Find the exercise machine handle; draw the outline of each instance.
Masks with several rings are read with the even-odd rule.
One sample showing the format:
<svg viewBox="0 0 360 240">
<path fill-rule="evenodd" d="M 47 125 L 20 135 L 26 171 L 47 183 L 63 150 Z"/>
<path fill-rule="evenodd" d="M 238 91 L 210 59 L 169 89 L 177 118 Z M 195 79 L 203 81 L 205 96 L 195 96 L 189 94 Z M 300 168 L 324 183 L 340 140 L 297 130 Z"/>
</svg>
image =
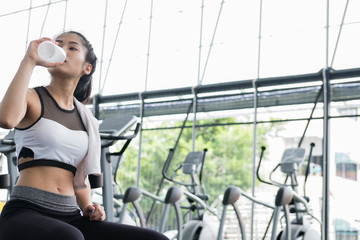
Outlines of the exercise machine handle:
<svg viewBox="0 0 360 240">
<path fill-rule="evenodd" d="M 129 135 L 121 136 L 116 136 L 103 132 L 100 133 L 100 135 L 101 139 L 106 140 L 128 140 L 132 139 L 136 137 L 139 131 L 140 127 L 140 123 L 137 123 L 133 134 Z"/>
<path fill-rule="evenodd" d="M 166 160 L 163 168 L 162 171 L 163 178 L 171 182 L 172 182 L 188 187 L 193 187 L 197 185 L 196 183 L 190 184 L 176 180 L 173 177 L 169 177 L 167 174 L 167 172 L 169 168 L 171 162 L 174 154 L 174 149 L 170 149 L 169 152 L 168 156 Z M 180 166 L 179 166 L 178 170 L 182 167 Z"/>
<path fill-rule="evenodd" d="M 262 146 L 261 149 L 260 157 L 256 172 L 257 179 L 261 182 L 269 185 L 278 186 L 280 187 L 280 184 L 275 184 L 262 179 L 260 176 L 259 171 L 262 160 L 264 155 L 264 150 L 265 152 L 266 148 L 265 146 Z M 274 170 L 273 171 L 280 165 L 278 164 Z"/>
</svg>

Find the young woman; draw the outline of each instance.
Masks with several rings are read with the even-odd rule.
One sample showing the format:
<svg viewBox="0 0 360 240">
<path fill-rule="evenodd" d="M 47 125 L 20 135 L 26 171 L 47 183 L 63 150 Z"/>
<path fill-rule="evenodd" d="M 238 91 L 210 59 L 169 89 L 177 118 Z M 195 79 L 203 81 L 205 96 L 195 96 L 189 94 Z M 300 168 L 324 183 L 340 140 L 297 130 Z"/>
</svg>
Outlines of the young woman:
<svg viewBox="0 0 360 240">
<path fill-rule="evenodd" d="M 83 104 L 88 103 L 90 96 L 92 75 L 95 71 L 97 58 L 89 41 L 81 33 L 71 31 L 60 34 L 55 41 L 49 38 L 43 38 L 31 42 L 17 72 L 0 104 L 0 127 L 10 129 L 15 127 L 15 140 L 18 159 L 19 177 L 9 200 L 4 207 L 0 217 L 0 240 L 71 240 L 130 239 L 163 240 L 167 239 L 164 235 L 152 230 L 104 221 L 106 216 L 102 206 L 92 203 L 87 175 L 99 173 L 100 140 L 97 121 Z M 51 63 L 41 60 L 37 53 L 37 48 L 42 41 L 53 41 L 65 50 L 67 55 L 64 63 Z M 35 66 L 46 66 L 52 77 L 49 86 L 28 89 L 30 79 Z"/>
</svg>

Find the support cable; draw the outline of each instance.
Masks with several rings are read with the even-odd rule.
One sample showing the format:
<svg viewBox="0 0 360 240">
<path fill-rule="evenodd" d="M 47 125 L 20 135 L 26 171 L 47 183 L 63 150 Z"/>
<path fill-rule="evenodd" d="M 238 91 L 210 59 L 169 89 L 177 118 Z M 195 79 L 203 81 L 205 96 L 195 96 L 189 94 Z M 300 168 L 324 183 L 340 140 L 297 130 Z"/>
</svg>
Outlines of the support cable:
<svg viewBox="0 0 360 240">
<path fill-rule="evenodd" d="M 64 33 L 66 28 L 67 14 L 68 0 L 65 0 L 64 18 L 63 31 Z"/>
<path fill-rule="evenodd" d="M 298 148 L 300 148 L 305 137 L 307 131 L 310 124 L 310 122 L 313 118 L 314 120 L 313 115 L 314 114 L 318 101 L 319 103 L 319 100 L 323 92 L 323 84 L 321 88 L 320 88 L 318 93 L 315 99 L 313 108 L 312 108 L 309 118 L 308 117 L 307 122 L 303 133 L 298 144 Z"/>
<path fill-rule="evenodd" d="M 255 197 L 256 169 L 255 165 L 256 167 L 257 139 L 257 113 L 258 99 L 257 94 L 258 96 L 257 85 L 257 79 L 259 79 L 260 75 L 261 52 L 261 47 L 262 25 L 262 0 L 260 0 L 259 13 L 259 19 L 258 40 L 258 45 L 257 74 L 257 78 L 253 80 L 252 85 L 253 83 L 254 93 L 254 111 L 253 132 L 253 146 L 252 167 L 252 196 Z M 254 229 L 254 212 L 255 204 L 256 203 L 252 202 L 251 211 L 251 224 L 250 239 L 253 239 Z"/>
<path fill-rule="evenodd" d="M 25 51 L 26 51 L 27 49 L 29 38 L 30 23 L 31 21 L 32 5 L 32 0 L 30 2 L 30 6 L 28 10 L 29 12 L 28 21 L 27 32 L 26 36 Z"/>
<path fill-rule="evenodd" d="M 99 82 L 98 91 L 100 95 L 102 94 L 101 90 L 102 72 L 103 62 L 104 56 L 103 58 L 104 53 L 105 39 L 106 31 L 107 13 L 108 4 L 108 0 L 106 0 L 105 5 L 104 23 L 103 28 L 103 37 L 102 41 L 101 58 L 100 65 Z"/>
<path fill-rule="evenodd" d="M 330 5 L 330 0 L 327 0 L 326 19 L 326 24 L 325 29 L 326 27 L 325 38 L 325 69 L 329 67 L 329 63 L 328 65 L 329 59 L 329 26 L 330 28 L 329 23 Z M 324 97 L 325 99 L 325 94 Z"/>
<path fill-rule="evenodd" d="M 0 18 L 3 17 L 5 17 L 11 15 L 17 14 L 23 12 L 29 11 L 30 9 L 30 8 L 25 8 L 27 9 L 24 9 L 16 11 L 10 12 L 11 13 L 0 14 Z M 35 6 L 31 6 L 31 10 L 32 9 L 35 9 L 44 7 L 48 5 L 49 4 L 40 4 L 42 5 Z M 50 4 L 55 4 L 63 2 L 68 0 L 58 0 L 60 1 L 53 2 Z"/>
<path fill-rule="evenodd" d="M 46 11 L 44 19 L 42 25 L 40 33 L 39 38 L 41 38 L 43 33 L 44 28 L 47 18 L 49 10 L 51 4 L 51 0 L 48 1 L 50 2 L 48 2 Z"/>
<path fill-rule="evenodd" d="M 217 20 L 215 26 L 213 33 L 212 39 L 211 42 L 208 53 L 205 63 L 201 79 L 199 83 L 200 84 L 202 84 L 204 77 L 204 76 L 206 72 L 207 66 L 210 56 L 211 52 L 215 37 L 216 33 L 216 32 L 220 18 L 222 11 L 224 3 L 224 0 L 222 0 L 218 14 Z"/>
<path fill-rule="evenodd" d="M 146 64 L 145 79 L 145 84 L 144 91 L 148 90 L 147 89 L 148 75 L 149 65 L 150 55 L 151 37 L 152 24 L 153 12 L 153 0 L 151 0 L 150 14 L 149 21 L 149 28 L 148 41 L 147 58 Z"/>
<path fill-rule="evenodd" d="M 103 83 L 102 87 L 100 91 L 100 93 L 102 93 L 104 89 L 106 82 L 108 74 L 112 60 L 116 46 L 119 33 L 122 25 L 123 19 L 125 12 L 127 4 L 127 0 L 126 0 L 124 4 L 123 10 L 122 13 L 118 27 L 116 35 L 113 46 L 112 51 L 110 56 L 109 61 L 107 68 L 107 69 Z"/>
<path fill-rule="evenodd" d="M 200 82 L 201 61 L 202 49 L 202 41 L 203 27 L 203 23 L 204 7 L 204 0 L 202 0 L 201 12 L 200 23 L 200 31 L 199 48 L 198 65 L 198 74 L 197 83 L 199 86 Z"/>
<path fill-rule="evenodd" d="M 349 0 L 347 0 L 344 11 L 342 19 L 340 26 L 339 32 L 337 38 L 336 44 L 335 46 L 333 55 L 332 60 L 330 66 L 330 68 L 332 68 L 334 61 L 337 49 L 339 42 L 343 27 L 345 18 L 347 12 Z"/>
<path fill-rule="evenodd" d="M 193 101 L 193 117 L 192 136 L 192 151 L 194 152 L 196 147 L 195 142 L 196 144 L 197 128 L 197 102 L 197 94 L 195 88 L 196 87 L 192 87 Z M 197 85 L 200 85 L 202 81 L 200 79 L 201 65 L 202 45 L 203 24 L 204 8 L 204 0 L 202 0 L 201 10 L 200 25 L 200 34 L 199 45 L 198 68 L 198 72 Z"/>
</svg>

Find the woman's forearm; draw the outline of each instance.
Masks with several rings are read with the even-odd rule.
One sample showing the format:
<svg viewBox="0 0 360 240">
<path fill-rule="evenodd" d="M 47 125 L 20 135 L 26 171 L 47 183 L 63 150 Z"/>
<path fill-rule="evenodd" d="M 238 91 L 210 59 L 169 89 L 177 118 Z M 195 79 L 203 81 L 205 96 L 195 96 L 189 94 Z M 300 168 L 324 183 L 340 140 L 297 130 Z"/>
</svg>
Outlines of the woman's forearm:
<svg viewBox="0 0 360 240">
<path fill-rule="evenodd" d="M 80 190 L 76 190 L 75 192 L 78 205 L 83 212 L 84 212 L 86 208 L 90 205 L 92 205 L 91 192 L 90 185 L 91 184 L 87 183 L 87 187 L 84 189 Z"/>
<path fill-rule="evenodd" d="M 28 58 L 24 58 L 21 63 L 17 72 L 9 86 L 0 104 L 0 127 L 7 128 L 12 128 L 16 126 L 22 119 L 25 115 L 27 107 L 27 92 L 31 76 L 36 65 L 32 60 Z"/>
</svg>

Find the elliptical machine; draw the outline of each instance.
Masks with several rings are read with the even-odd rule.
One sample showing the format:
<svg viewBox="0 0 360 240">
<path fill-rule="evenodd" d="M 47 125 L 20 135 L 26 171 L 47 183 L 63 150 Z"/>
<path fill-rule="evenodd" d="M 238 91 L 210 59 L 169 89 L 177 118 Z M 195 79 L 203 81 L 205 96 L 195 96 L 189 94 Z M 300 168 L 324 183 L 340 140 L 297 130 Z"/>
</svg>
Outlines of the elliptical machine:
<svg viewBox="0 0 360 240">
<path fill-rule="evenodd" d="M 9 197 L 11 192 L 15 185 L 18 177 L 16 149 L 14 139 L 14 130 L 10 130 L 6 136 L 2 139 L 0 141 L 0 154 L 5 156 L 7 160 L 8 173 L 6 174 L 0 174 L 0 189 L 7 189 L 8 193 L 7 198 Z"/>
<path fill-rule="evenodd" d="M 303 197 L 299 195 L 298 190 L 297 172 L 298 172 L 304 162 L 305 154 L 305 149 L 300 147 L 287 149 L 284 152 L 280 163 L 272 170 L 269 178 L 270 181 L 263 180 L 260 176 L 259 171 L 263 157 L 266 148 L 262 146 L 259 163 L 257 168 L 256 175 L 259 181 L 266 184 L 279 187 L 279 190 L 275 202 L 276 207 L 283 206 L 286 220 L 286 228 L 281 230 L 279 233 L 276 233 L 276 227 L 273 227 L 272 235 L 272 239 L 283 240 L 287 239 L 296 240 L 314 240 L 320 239 L 319 233 L 312 227 L 310 219 L 314 219 L 321 224 L 317 218 L 311 214 L 308 207 L 308 203 L 310 200 L 308 196 Z M 285 174 L 285 178 L 284 183 L 275 182 L 272 178 L 272 174 L 280 167 L 281 172 Z M 304 190 L 309 171 L 312 153 L 315 144 L 311 142 L 308 163 L 306 167 L 305 175 Z M 277 224 L 279 212 L 275 210 L 271 218 L 274 218 L 274 225 Z M 291 212 L 295 215 L 294 219 L 290 221 L 289 217 Z M 282 197 L 278 196 L 282 190 Z M 290 184 L 286 183 L 290 178 Z M 268 226 L 268 228 L 271 222 L 270 219 Z"/>
<path fill-rule="evenodd" d="M 197 152 L 190 152 L 187 156 L 184 162 L 177 166 L 170 177 L 167 173 L 174 154 L 174 149 L 170 149 L 168 157 L 163 167 L 162 172 L 163 178 L 159 186 L 158 192 L 160 192 L 164 179 L 187 189 L 183 191 L 183 194 L 186 198 L 186 204 L 182 204 L 180 207 L 183 212 L 184 224 L 182 228 L 182 237 L 178 236 L 177 240 L 222 240 L 225 226 L 225 222 L 228 206 L 232 206 L 233 210 L 235 213 L 242 237 L 242 239 L 245 239 L 245 226 L 239 210 L 236 203 L 240 196 L 241 192 L 239 188 L 232 186 L 227 187 L 222 198 L 222 211 L 221 216 L 217 214 L 216 210 L 211 208 L 208 203 L 210 196 L 206 194 L 202 179 L 202 173 L 207 149 Z M 178 170 L 182 170 L 182 174 L 189 176 L 191 182 L 185 182 L 177 179 L 176 177 Z M 152 207 L 148 215 L 148 218 L 152 215 Z"/>
<path fill-rule="evenodd" d="M 180 207 L 185 211 L 184 217 L 188 218 L 186 219 L 183 229 L 183 239 L 193 240 L 194 239 L 204 240 L 215 239 L 217 235 L 217 229 L 219 218 L 215 212 L 216 211 L 211 210 L 207 203 L 209 199 L 209 195 L 206 194 L 202 180 L 202 174 L 207 149 L 197 152 L 190 152 L 187 156 L 184 162 L 176 167 L 171 177 L 167 176 L 167 172 L 172 159 L 168 158 L 164 165 L 162 172 L 164 179 L 174 183 L 178 184 L 187 188 L 187 198 L 189 205 Z M 182 173 L 190 177 L 190 184 L 176 179 L 175 176 L 180 169 L 182 169 Z M 213 218 L 208 215 L 208 211 L 212 214 Z M 173 156 L 172 150 L 170 150 L 170 156 Z M 199 198 L 195 200 L 194 196 Z"/>
</svg>

